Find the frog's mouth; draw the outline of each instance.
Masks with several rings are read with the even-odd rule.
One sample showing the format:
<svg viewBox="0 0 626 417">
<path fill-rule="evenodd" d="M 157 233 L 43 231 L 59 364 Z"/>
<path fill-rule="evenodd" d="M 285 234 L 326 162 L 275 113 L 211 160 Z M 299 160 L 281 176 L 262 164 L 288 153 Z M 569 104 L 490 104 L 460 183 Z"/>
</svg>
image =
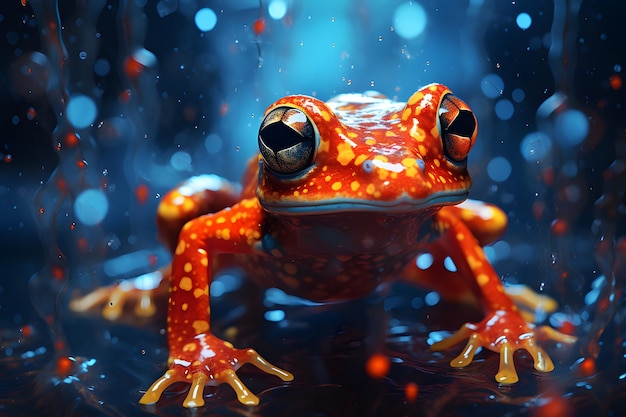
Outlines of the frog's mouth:
<svg viewBox="0 0 626 417">
<path fill-rule="evenodd" d="M 322 201 L 293 201 L 283 200 L 271 201 L 259 198 L 261 206 L 270 213 L 285 215 L 306 215 L 359 212 L 376 212 L 394 214 L 414 213 L 449 205 L 455 205 L 464 201 L 468 195 L 468 191 L 463 190 L 456 192 L 449 192 L 434 194 L 424 199 L 416 199 L 406 195 L 400 197 L 390 201 L 373 200 L 346 198 L 331 199 Z"/>
</svg>

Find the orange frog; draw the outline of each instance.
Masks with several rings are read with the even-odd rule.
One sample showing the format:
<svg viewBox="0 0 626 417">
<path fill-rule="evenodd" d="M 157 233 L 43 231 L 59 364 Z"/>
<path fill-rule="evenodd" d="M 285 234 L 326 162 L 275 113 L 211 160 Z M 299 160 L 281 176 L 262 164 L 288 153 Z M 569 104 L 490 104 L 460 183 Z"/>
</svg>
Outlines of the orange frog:
<svg viewBox="0 0 626 417">
<path fill-rule="evenodd" d="M 495 377 L 498 382 L 509 385 L 518 381 L 513 361 L 514 351 L 524 349 L 531 354 L 536 370 L 550 372 L 555 366 L 536 341 L 540 336 L 571 343 L 572 339 L 549 328 L 534 328 L 511 299 L 530 305 L 547 300 L 532 294 L 508 295 L 480 246 L 494 241 L 504 230 L 508 221 L 502 211 L 491 205 L 466 199 L 471 182 L 467 169 L 467 156 L 477 137 L 477 120 L 469 107 L 441 84 L 431 84 L 415 92 L 406 103 L 395 102 L 375 93 L 341 95 L 327 102 L 301 95 L 282 98 L 267 109 L 258 134 L 260 155 L 251 162 L 239 194 L 237 187 L 214 176 L 198 176 L 187 181 L 164 197 L 157 212 L 160 235 L 173 249 L 167 326 L 169 347 L 169 369 L 142 395 L 141 404 L 156 403 L 166 388 L 177 381 L 191 383 L 184 407 L 202 406 L 204 385 L 230 384 L 243 404 L 256 405 L 259 400 L 236 375 L 237 369 L 247 362 L 288 382 L 293 375 L 269 363 L 253 349 L 239 349 L 213 335 L 210 324 L 210 288 L 216 255 L 231 255 L 231 260 L 245 269 L 250 277 L 265 288 L 278 287 L 290 294 L 317 301 L 343 300 L 366 296 L 383 283 L 398 279 L 436 289 L 445 298 L 455 300 L 474 299 L 485 313 L 482 322 L 465 324 L 455 334 L 431 346 L 432 351 L 442 350 L 469 338 L 466 348 L 450 364 L 455 367 L 468 366 L 479 346 L 500 353 L 500 368 Z M 118 291 L 115 297 L 121 303 L 123 298 Z M 85 309 L 78 301 L 73 308 Z"/>
</svg>

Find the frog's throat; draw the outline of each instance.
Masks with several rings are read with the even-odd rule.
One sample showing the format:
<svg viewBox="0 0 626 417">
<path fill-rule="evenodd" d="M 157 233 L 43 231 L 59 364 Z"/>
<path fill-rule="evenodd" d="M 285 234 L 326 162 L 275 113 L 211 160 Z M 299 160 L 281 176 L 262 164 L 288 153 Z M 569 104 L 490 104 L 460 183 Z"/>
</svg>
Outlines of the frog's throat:
<svg viewBox="0 0 626 417">
<path fill-rule="evenodd" d="M 442 206 L 455 205 L 464 201 L 468 195 L 468 191 L 462 190 L 460 191 L 434 194 L 425 199 L 414 199 L 408 196 L 404 196 L 389 201 L 356 199 L 352 198 L 330 199 L 322 201 L 271 201 L 259 199 L 261 206 L 270 213 L 286 215 L 328 214 L 342 212 L 383 212 L 393 214 L 400 214 L 415 213 L 430 209 L 435 209 Z"/>
</svg>

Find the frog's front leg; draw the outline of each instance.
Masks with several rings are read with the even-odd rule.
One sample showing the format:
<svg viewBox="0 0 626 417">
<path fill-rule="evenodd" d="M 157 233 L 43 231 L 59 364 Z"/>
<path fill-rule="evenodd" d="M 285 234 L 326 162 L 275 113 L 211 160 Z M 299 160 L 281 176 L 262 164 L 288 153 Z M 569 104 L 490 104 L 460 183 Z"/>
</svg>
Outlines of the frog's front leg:
<svg viewBox="0 0 626 417">
<path fill-rule="evenodd" d="M 554 369 L 553 363 L 545 351 L 537 345 L 537 340 L 546 338 L 573 344 L 575 338 L 560 333 L 550 328 L 536 327 L 526 322 L 513 302 L 506 293 L 498 275 L 488 261 L 479 243 L 465 223 L 450 212 L 444 211 L 437 215 L 436 222 L 442 234 L 429 248 L 434 259 L 433 268 L 447 271 L 450 275 L 463 282 L 463 284 L 477 299 L 485 314 L 484 319 L 477 323 L 466 323 L 453 335 L 432 345 L 431 349 L 435 351 L 446 349 L 464 340 L 469 339 L 462 353 L 452 360 L 450 364 L 454 367 L 464 367 L 470 364 L 478 348 L 483 347 L 500 354 L 500 366 L 495 378 L 499 383 L 512 384 L 519 380 L 513 361 L 513 355 L 516 350 L 525 349 L 533 357 L 535 370 L 548 373 Z M 443 260 L 447 258 L 453 261 L 445 267 Z"/>
<path fill-rule="evenodd" d="M 204 405 L 203 392 L 205 384 L 218 385 L 226 382 L 236 391 L 239 401 L 247 405 L 258 405 L 258 398 L 248 390 L 235 373 L 239 367 L 246 363 L 251 363 L 267 373 L 277 376 L 286 382 L 294 378 L 291 374 L 267 362 L 254 349 L 236 349 L 231 344 L 216 337 L 210 332 L 210 284 L 214 255 L 221 253 L 248 253 L 261 236 L 261 210 L 257 198 L 244 200 L 230 208 L 190 220 L 182 229 L 175 250 L 172 268 L 167 324 L 169 350 L 169 368 L 164 375 L 155 381 L 139 401 L 143 404 L 156 403 L 165 389 L 176 382 L 187 382 L 191 384 L 188 395 L 182 404 L 186 407 L 196 407 Z"/>
</svg>

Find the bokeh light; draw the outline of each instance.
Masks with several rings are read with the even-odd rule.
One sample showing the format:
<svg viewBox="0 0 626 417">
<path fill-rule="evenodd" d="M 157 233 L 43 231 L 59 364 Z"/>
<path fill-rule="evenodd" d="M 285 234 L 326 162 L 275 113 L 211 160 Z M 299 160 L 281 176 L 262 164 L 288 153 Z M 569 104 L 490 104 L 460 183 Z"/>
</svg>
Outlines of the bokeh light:
<svg viewBox="0 0 626 417">
<path fill-rule="evenodd" d="M 76 128 L 79 129 L 85 128 L 91 125 L 94 121 L 97 115 L 97 107 L 95 103 L 91 98 L 84 95 L 76 95 L 71 97 L 68 103 L 66 111 L 69 122 Z"/>
<path fill-rule="evenodd" d="M 283 0 L 272 0 L 268 5 L 268 13 L 271 18 L 275 20 L 280 20 L 286 15 L 287 11 L 287 3 Z"/>
<path fill-rule="evenodd" d="M 585 114 L 578 110 L 574 109 L 569 109 L 557 115 L 555 122 L 555 138 L 562 146 L 571 147 L 578 145 L 585 139 L 589 131 L 589 123 Z"/>
<path fill-rule="evenodd" d="M 187 171 L 191 169 L 192 160 L 191 156 L 188 152 L 182 151 L 176 151 L 170 158 L 170 165 L 177 171 Z"/>
<path fill-rule="evenodd" d="M 532 24 L 532 20 L 531 16 L 527 13 L 524 12 L 519 14 L 516 19 L 516 23 L 519 28 L 523 30 L 524 30 L 528 29 L 531 25 Z"/>
<path fill-rule="evenodd" d="M 212 30 L 216 26 L 217 20 L 217 16 L 213 10 L 209 8 L 202 8 L 197 11 L 194 18 L 195 23 L 199 30 L 203 32 L 207 32 Z"/>
<path fill-rule="evenodd" d="M 496 102 L 494 109 L 497 117 L 502 120 L 510 120 L 514 113 L 514 107 L 511 101 L 507 99 L 501 99 Z"/>
<path fill-rule="evenodd" d="M 521 103 L 525 98 L 525 93 L 522 89 L 518 88 L 517 88 L 513 90 L 511 96 L 514 102 L 515 101 L 517 103 Z"/>
<path fill-rule="evenodd" d="M 105 217 L 109 209 L 109 205 L 108 200 L 103 191 L 96 189 L 87 189 L 79 194 L 75 200 L 74 205 L 74 211 L 76 216 L 81 223 L 88 226 L 93 226 L 99 224 Z"/>
<path fill-rule="evenodd" d="M 434 258 L 432 254 L 428 253 L 423 253 L 419 255 L 418 255 L 416 259 L 416 264 L 419 269 L 425 270 L 431 267 L 434 261 Z"/>
<path fill-rule="evenodd" d="M 94 71 L 97 75 L 101 76 L 105 76 L 109 74 L 110 68 L 110 64 L 107 60 L 103 58 L 98 58 L 94 63 Z"/>
<path fill-rule="evenodd" d="M 510 162 L 504 157 L 499 156 L 490 160 L 487 166 L 487 173 L 490 178 L 491 179 L 496 182 L 502 182 L 506 181 L 509 177 L 512 171 L 512 167 Z"/>
<path fill-rule="evenodd" d="M 526 135 L 522 140 L 520 144 L 520 151 L 523 158 L 529 162 L 535 162 L 543 160 L 549 153 L 552 147 L 552 143 L 550 138 L 547 134 L 540 132 L 533 132 Z"/>
<path fill-rule="evenodd" d="M 504 89 L 504 82 L 502 78 L 496 74 L 490 74 L 482 78 L 481 84 L 481 89 L 484 95 L 489 98 L 494 98 L 499 97 Z"/>
<path fill-rule="evenodd" d="M 394 30 L 401 38 L 408 39 L 413 39 L 423 33 L 427 23 L 427 17 L 424 9 L 418 2 L 407 2 L 398 6 L 395 11 L 393 17 L 393 22 Z"/>
</svg>

